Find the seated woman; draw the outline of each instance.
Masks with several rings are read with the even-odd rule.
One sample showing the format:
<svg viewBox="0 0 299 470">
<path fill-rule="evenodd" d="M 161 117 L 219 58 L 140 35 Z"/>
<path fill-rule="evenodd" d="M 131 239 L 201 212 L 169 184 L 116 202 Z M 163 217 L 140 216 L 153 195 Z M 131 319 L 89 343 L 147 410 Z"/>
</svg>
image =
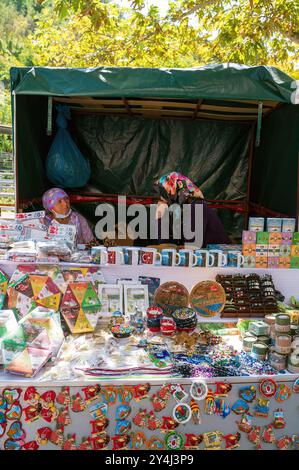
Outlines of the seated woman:
<svg viewBox="0 0 299 470">
<path fill-rule="evenodd" d="M 185 204 L 191 204 L 191 226 L 192 232 L 201 229 L 203 238 L 202 248 L 210 244 L 227 244 L 231 243 L 229 238 L 221 222 L 216 213 L 213 209 L 209 208 L 200 189 L 187 177 L 177 172 L 172 172 L 161 177 L 155 182 L 155 186 L 160 196 L 160 200 L 158 203 L 156 216 L 159 220 L 158 233 L 160 243 L 176 243 L 180 245 L 192 243 L 195 239 L 188 240 L 183 237 L 179 240 L 174 239 L 171 235 L 169 239 L 161 240 L 161 219 L 167 207 L 173 204 L 177 204 L 181 207 Z M 203 209 L 203 227 L 195 227 L 195 204 L 201 204 Z"/>
<path fill-rule="evenodd" d="M 90 246 L 98 244 L 86 219 L 76 211 L 71 208 L 70 200 L 67 194 L 63 189 L 57 188 L 52 188 L 44 193 L 42 200 L 43 206 L 46 212 L 46 215 L 44 223 L 48 226 L 55 223 L 73 225 L 76 227 L 76 244 L 85 244 Z"/>
</svg>

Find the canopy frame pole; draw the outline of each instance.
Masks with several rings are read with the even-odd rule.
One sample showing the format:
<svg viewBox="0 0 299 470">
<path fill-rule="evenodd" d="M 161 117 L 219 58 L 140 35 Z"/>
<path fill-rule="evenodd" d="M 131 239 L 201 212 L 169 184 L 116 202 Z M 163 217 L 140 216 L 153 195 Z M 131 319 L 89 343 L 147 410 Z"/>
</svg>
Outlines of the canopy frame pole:
<svg viewBox="0 0 299 470">
<path fill-rule="evenodd" d="M 297 189 L 296 206 L 296 215 L 297 227 L 297 231 L 299 231 L 298 226 L 299 228 L 299 152 L 298 150 L 297 163 Z"/>
<path fill-rule="evenodd" d="M 255 127 L 256 126 L 252 125 L 250 131 L 250 138 L 249 145 L 248 160 L 247 181 L 247 185 L 245 202 L 244 203 L 245 208 L 244 215 L 244 229 L 246 230 L 248 226 L 249 217 L 250 205 L 250 201 L 251 181 L 252 173 L 253 161 L 254 149 L 255 137 L 254 133 Z"/>
</svg>

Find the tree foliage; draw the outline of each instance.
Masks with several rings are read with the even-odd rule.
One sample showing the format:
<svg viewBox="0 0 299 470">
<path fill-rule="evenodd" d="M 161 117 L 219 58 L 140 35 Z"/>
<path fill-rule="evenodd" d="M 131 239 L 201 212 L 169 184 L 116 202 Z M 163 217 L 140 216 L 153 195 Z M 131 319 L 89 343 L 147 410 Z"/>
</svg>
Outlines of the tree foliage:
<svg viewBox="0 0 299 470">
<path fill-rule="evenodd" d="M 189 67 L 218 62 L 233 62 L 251 65 L 274 65 L 299 79 L 299 0 L 170 0 L 167 12 L 162 14 L 158 7 L 154 5 L 146 6 L 144 0 L 131 0 L 130 7 L 124 7 L 124 2 L 113 0 L 1 0 L 0 5 L 0 77 L 6 85 L 11 65 L 31 65 L 85 67 L 105 65 L 114 66 Z M 0 102 L 0 119 L 6 119 L 7 111 L 3 114 Z"/>
</svg>

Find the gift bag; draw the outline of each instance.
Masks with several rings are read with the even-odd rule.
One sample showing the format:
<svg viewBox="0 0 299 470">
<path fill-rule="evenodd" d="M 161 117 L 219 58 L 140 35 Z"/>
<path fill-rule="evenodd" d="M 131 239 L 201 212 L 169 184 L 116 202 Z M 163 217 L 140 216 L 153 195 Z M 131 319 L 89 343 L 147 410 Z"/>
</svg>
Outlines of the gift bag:
<svg viewBox="0 0 299 470">
<path fill-rule="evenodd" d="M 85 186 L 89 179 L 91 173 L 89 163 L 83 156 L 67 130 L 67 120 L 70 119 L 70 111 L 68 106 L 64 105 L 57 105 L 57 109 L 58 113 L 56 121 L 58 128 L 58 130 L 48 154 L 46 162 L 46 171 L 47 177 L 55 186 L 63 188 L 77 188 Z"/>
</svg>

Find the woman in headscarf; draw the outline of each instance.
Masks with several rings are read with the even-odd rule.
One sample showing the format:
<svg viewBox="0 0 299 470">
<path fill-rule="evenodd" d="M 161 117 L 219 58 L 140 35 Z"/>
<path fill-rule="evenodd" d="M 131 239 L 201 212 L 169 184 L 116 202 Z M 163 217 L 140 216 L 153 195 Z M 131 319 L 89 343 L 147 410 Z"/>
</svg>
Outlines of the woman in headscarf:
<svg viewBox="0 0 299 470">
<path fill-rule="evenodd" d="M 158 202 L 156 216 L 159 220 L 159 242 L 164 243 L 175 242 L 181 245 L 194 242 L 194 238 L 188 240 L 184 238 L 182 229 L 182 238 L 176 241 L 171 235 L 169 240 L 161 240 L 161 219 L 166 209 L 173 204 L 177 204 L 181 207 L 185 204 L 191 204 L 191 227 L 192 232 L 202 229 L 203 242 L 201 246 L 205 247 L 209 244 L 229 244 L 230 240 L 221 222 L 216 213 L 213 209 L 209 208 L 205 200 L 202 192 L 189 178 L 177 172 L 172 172 L 160 177 L 155 183 L 155 187 L 160 195 L 160 201 Z M 195 215 L 195 205 L 201 204 L 203 211 L 203 227 L 195 227 L 196 222 Z"/>
<path fill-rule="evenodd" d="M 67 194 L 63 189 L 57 188 L 52 188 L 45 192 L 42 198 L 43 206 L 46 212 L 45 223 L 48 227 L 52 224 L 66 224 L 76 226 L 76 244 L 85 244 L 91 246 L 98 243 L 97 242 L 90 228 L 86 219 L 76 211 L 71 208 L 69 196 Z"/>
</svg>

